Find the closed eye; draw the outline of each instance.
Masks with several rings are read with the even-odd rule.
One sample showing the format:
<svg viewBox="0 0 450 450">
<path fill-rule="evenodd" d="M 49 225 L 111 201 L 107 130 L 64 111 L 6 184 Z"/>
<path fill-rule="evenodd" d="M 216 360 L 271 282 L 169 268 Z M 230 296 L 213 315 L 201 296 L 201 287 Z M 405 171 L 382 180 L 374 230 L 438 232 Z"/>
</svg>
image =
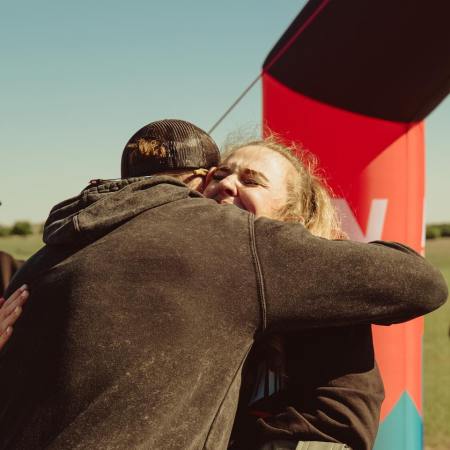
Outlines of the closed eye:
<svg viewBox="0 0 450 450">
<path fill-rule="evenodd" d="M 269 181 L 265 175 L 261 172 L 251 169 L 245 169 L 242 174 L 241 177 L 242 183 L 251 186 L 258 186 L 267 187 L 269 182 Z"/>
<path fill-rule="evenodd" d="M 221 180 L 225 178 L 227 178 L 225 177 L 229 175 L 228 174 L 224 174 L 219 172 L 215 172 L 212 176 L 213 179 L 216 180 L 220 181 Z"/>
<path fill-rule="evenodd" d="M 220 166 L 214 171 L 212 175 L 212 179 L 215 180 L 219 181 L 225 178 L 230 175 L 231 175 L 231 170 L 226 166 Z"/>
<path fill-rule="evenodd" d="M 259 186 L 262 184 L 256 180 L 252 179 L 245 179 L 241 181 L 244 185 L 255 186 Z"/>
</svg>

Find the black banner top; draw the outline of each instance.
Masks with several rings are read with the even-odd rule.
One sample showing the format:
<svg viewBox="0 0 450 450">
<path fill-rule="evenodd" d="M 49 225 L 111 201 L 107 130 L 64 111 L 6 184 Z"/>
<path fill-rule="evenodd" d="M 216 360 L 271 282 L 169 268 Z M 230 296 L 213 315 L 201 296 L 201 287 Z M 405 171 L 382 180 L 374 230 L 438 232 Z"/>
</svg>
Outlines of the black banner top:
<svg viewBox="0 0 450 450">
<path fill-rule="evenodd" d="M 357 113 L 393 121 L 412 122 L 424 119 L 450 92 L 450 0 L 427 2 L 420 0 L 380 0 L 372 1 L 350 0 L 311 0 L 296 18 L 269 54 L 264 63 L 263 70 L 290 89 L 325 103 Z"/>
</svg>

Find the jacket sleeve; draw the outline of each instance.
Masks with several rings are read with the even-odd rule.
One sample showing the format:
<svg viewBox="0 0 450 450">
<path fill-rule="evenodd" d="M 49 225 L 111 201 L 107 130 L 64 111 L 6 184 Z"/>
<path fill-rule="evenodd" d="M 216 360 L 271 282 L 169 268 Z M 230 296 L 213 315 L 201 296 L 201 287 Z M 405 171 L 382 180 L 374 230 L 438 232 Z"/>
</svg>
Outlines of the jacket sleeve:
<svg viewBox="0 0 450 450">
<path fill-rule="evenodd" d="M 404 245 L 379 241 L 367 244 L 350 241 L 334 241 L 312 236 L 302 225 L 282 223 L 259 217 L 255 222 L 255 264 L 260 278 L 264 325 L 282 330 L 375 323 L 386 325 L 406 321 L 434 310 L 444 303 L 448 295 L 447 286 L 440 272 L 418 254 Z"/>
<path fill-rule="evenodd" d="M 378 428 L 381 405 L 384 398 L 384 390 L 380 374 L 375 362 L 371 329 L 370 325 L 361 325 L 354 327 L 345 327 L 309 330 L 286 335 L 287 376 L 284 396 L 285 400 L 276 405 L 274 410 L 281 412 L 259 420 L 256 425 L 257 441 L 265 441 L 275 439 L 289 439 L 347 443 L 352 449 L 369 450 L 373 448 Z"/>
</svg>

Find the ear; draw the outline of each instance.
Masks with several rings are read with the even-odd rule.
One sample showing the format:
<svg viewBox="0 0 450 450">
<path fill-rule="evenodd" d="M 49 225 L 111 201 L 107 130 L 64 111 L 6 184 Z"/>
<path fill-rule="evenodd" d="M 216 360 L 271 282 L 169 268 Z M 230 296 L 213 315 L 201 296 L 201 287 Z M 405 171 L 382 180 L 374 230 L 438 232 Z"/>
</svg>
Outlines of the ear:
<svg viewBox="0 0 450 450">
<path fill-rule="evenodd" d="M 204 187 L 204 177 L 200 176 L 193 176 L 195 177 L 191 177 L 188 181 L 184 181 L 190 189 L 193 190 L 203 193 Z"/>
<path fill-rule="evenodd" d="M 206 188 L 210 182 L 212 178 L 212 177 L 217 169 L 217 167 L 213 167 L 209 169 L 208 174 L 207 174 L 205 179 L 204 186 Z"/>
</svg>

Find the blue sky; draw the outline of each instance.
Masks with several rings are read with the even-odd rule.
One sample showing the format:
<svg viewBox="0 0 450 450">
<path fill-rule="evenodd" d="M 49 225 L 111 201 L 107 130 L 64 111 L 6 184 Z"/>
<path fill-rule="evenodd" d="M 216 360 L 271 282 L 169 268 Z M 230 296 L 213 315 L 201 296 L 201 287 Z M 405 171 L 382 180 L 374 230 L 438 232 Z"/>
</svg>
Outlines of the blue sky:
<svg viewBox="0 0 450 450">
<path fill-rule="evenodd" d="M 97 0 L 93 1 L 16 0 L 0 2 L 0 165 L 1 169 L 0 182 L 0 223 L 7 224 L 19 219 L 43 221 L 54 204 L 77 193 L 93 178 L 119 177 L 121 151 L 129 136 L 143 124 L 163 118 L 185 118 L 207 130 L 257 74 L 266 55 L 305 3 L 284 0 L 267 2 L 252 0 L 175 2 Z M 447 198 L 450 191 L 450 100 L 448 99 L 427 119 L 427 222 L 450 221 L 450 203 Z M 261 110 L 260 84 L 258 83 L 213 135 L 220 145 L 227 133 L 241 126 L 250 127 L 260 122 Z"/>
</svg>

